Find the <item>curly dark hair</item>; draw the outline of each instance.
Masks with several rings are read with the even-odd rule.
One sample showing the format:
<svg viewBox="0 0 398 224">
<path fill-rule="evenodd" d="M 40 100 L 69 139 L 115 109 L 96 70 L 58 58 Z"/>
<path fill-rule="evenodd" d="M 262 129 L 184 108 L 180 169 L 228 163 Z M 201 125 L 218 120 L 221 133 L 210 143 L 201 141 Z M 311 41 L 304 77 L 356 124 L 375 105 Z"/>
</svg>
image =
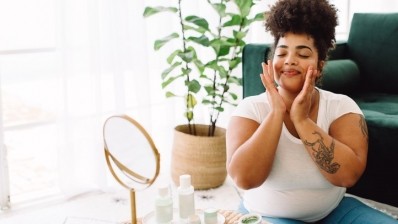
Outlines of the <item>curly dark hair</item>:
<svg viewBox="0 0 398 224">
<path fill-rule="evenodd" d="M 270 12 L 265 12 L 265 25 L 266 31 L 270 31 L 274 38 L 274 50 L 280 38 L 284 36 L 288 32 L 292 32 L 298 34 L 309 34 L 314 40 L 315 47 L 317 48 L 319 60 L 326 60 L 330 49 L 334 48 L 336 40 L 335 37 L 335 27 L 338 25 L 337 10 L 334 5 L 329 4 L 328 0 L 280 0 L 270 8 Z"/>
</svg>

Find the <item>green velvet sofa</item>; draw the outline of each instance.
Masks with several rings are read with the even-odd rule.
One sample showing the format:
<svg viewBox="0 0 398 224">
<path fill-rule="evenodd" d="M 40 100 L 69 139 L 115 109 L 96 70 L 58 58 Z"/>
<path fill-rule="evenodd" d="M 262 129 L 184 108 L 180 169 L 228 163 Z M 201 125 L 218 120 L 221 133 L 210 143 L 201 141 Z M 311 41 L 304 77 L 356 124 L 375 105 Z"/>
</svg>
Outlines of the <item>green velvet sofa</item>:
<svg viewBox="0 0 398 224">
<path fill-rule="evenodd" d="M 323 71 L 323 80 L 320 88 L 348 95 L 353 98 L 364 112 L 368 127 L 369 135 L 369 144 L 368 163 L 365 172 L 357 184 L 353 187 L 348 189 L 348 193 L 398 207 L 398 13 L 356 13 L 353 17 L 347 41 L 338 42 L 335 49 L 329 55 L 329 59 Z M 243 97 L 259 94 L 263 92 L 264 88 L 258 75 L 262 72 L 260 63 L 267 60 L 271 44 L 246 44 L 243 53 L 242 75 L 243 81 Z"/>
</svg>

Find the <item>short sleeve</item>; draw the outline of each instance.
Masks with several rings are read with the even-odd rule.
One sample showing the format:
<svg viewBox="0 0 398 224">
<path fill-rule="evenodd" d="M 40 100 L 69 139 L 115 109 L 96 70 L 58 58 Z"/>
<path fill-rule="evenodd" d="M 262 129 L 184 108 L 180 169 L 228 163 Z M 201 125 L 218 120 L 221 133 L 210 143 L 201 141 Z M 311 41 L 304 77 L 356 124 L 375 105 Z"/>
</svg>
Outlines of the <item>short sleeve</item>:
<svg viewBox="0 0 398 224">
<path fill-rule="evenodd" d="M 335 118 L 336 119 L 344 115 L 344 114 L 353 113 L 363 115 L 363 113 L 362 111 L 354 100 L 349 97 L 345 95 L 338 95 L 340 96 L 340 100 L 338 101 L 339 105 L 336 108 L 336 110 L 331 110 L 335 112 L 334 116 Z"/>
<path fill-rule="evenodd" d="M 248 97 L 243 99 L 232 114 L 232 116 L 237 116 L 247 118 L 255 121 L 259 123 L 260 123 L 265 119 L 266 115 L 269 111 L 268 101 L 265 93 L 262 94 Z"/>
</svg>

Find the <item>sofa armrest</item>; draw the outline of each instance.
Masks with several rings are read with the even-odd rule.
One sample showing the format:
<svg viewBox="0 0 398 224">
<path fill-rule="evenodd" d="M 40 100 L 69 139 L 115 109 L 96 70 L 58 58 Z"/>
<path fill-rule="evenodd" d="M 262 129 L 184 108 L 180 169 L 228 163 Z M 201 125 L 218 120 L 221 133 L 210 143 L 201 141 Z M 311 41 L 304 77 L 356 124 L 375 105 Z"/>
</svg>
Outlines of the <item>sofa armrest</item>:
<svg viewBox="0 0 398 224">
<path fill-rule="evenodd" d="M 323 73 L 322 84 L 319 86 L 323 89 L 337 93 L 348 94 L 353 93 L 357 91 L 360 80 L 360 72 L 358 67 L 356 63 L 349 59 L 337 59 L 335 60 L 328 60 L 325 65 L 323 69 Z"/>
<path fill-rule="evenodd" d="M 348 57 L 348 46 L 346 41 L 338 41 L 336 44 L 334 49 L 333 49 L 329 52 L 329 56 L 328 60 L 332 60 L 347 59 Z"/>
<path fill-rule="evenodd" d="M 249 96 L 256 95 L 262 93 L 265 89 L 259 76 L 262 72 L 261 62 L 266 62 L 269 54 L 271 50 L 271 44 L 246 44 L 243 50 L 242 59 L 242 78 L 243 94 L 243 98 Z"/>
</svg>

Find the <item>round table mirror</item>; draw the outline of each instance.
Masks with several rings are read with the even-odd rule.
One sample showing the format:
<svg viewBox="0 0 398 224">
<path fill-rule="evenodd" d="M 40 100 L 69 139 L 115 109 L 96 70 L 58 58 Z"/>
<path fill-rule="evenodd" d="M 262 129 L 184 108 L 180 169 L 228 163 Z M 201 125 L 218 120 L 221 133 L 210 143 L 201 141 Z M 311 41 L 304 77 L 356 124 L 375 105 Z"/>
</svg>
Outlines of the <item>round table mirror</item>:
<svg viewBox="0 0 398 224">
<path fill-rule="evenodd" d="M 135 192 L 146 188 L 153 184 L 159 173 L 160 165 L 160 156 L 154 143 L 150 136 L 142 126 L 137 121 L 126 115 L 116 115 L 108 118 L 104 123 L 103 129 L 104 147 L 105 156 L 108 167 L 111 173 L 118 183 L 130 191 L 131 209 L 131 223 L 137 224 L 135 197 Z"/>
</svg>

